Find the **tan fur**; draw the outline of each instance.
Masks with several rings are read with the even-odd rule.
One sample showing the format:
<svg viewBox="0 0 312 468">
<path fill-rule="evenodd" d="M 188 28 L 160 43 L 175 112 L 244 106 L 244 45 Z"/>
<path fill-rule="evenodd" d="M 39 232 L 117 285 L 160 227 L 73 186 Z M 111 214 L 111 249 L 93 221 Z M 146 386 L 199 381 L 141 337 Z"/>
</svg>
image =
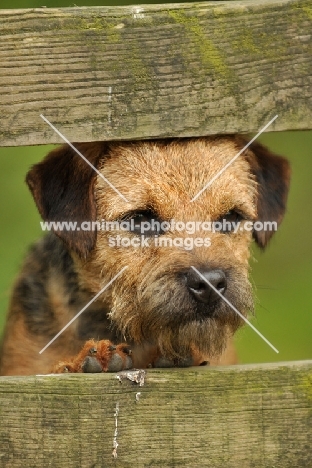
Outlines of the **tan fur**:
<svg viewBox="0 0 312 468">
<path fill-rule="evenodd" d="M 103 321 L 108 321 L 107 332 L 87 338 L 127 341 L 133 347 L 132 360 L 135 367 L 154 365 L 161 356 L 176 363 L 192 354 L 195 366 L 207 360 L 212 364 L 232 364 L 237 360 L 232 338 L 237 329 L 244 322 L 222 299 L 213 315 L 198 319 L 194 306 L 178 276 L 194 268 L 212 268 L 227 271 L 227 294 L 235 307 L 246 317 L 253 309 L 252 288 L 249 281 L 249 251 L 253 233 L 245 230 L 234 233 L 196 231 L 193 235 L 183 232 L 166 232 L 165 236 L 170 239 L 177 237 L 185 238 L 210 237 L 211 247 L 195 247 L 189 251 L 182 247 L 110 247 L 110 238 L 119 235 L 131 239 L 136 235 L 127 231 L 99 231 L 96 235 L 80 233 L 75 239 L 75 233 L 55 232 L 62 239 L 74 262 L 74 270 L 78 277 L 79 293 L 81 307 L 110 281 L 124 267 L 128 267 L 113 283 L 96 302 L 95 306 L 99 311 L 103 306 Z M 289 178 L 288 163 L 283 159 L 272 155 L 262 147 L 251 148 L 238 158 L 192 203 L 191 199 L 243 148 L 244 141 L 239 137 L 226 136 L 168 141 L 80 144 L 79 149 L 88 153 L 88 158 L 109 181 L 129 202 L 124 201 L 98 174 L 84 174 L 81 190 L 85 194 L 84 205 L 79 216 L 90 214 L 91 219 L 110 221 L 120 220 L 129 212 L 152 210 L 163 220 L 190 221 L 216 221 L 233 209 L 241 211 L 249 220 L 261 219 L 261 209 L 279 222 L 283 216 Z M 49 336 L 36 336 L 26 330 L 22 305 L 18 305 L 18 313 L 14 312 L 16 306 L 12 306 L 4 340 L 1 372 L 5 374 L 49 371 L 48 364 L 75 354 L 83 343 L 78 333 L 81 318 L 40 357 L 35 354 Z M 44 285 L 56 320 L 50 327 L 57 332 L 79 309 L 77 304 L 69 307 L 65 283 L 57 274 L 54 278 L 50 274 Z M 29 173 L 28 181 L 43 219 L 54 219 L 46 207 L 53 197 L 53 183 L 47 198 L 45 167 L 49 164 L 44 162 Z M 270 180 L 264 171 L 272 159 L 276 165 L 276 174 L 280 174 L 280 186 L 273 187 L 275 172 Z M 71 159 L 81 166 L 73 176 L 75 183 L 80 184 L 80 173 L 88 170 L 76 155 Z M 61 149 L 53 153 L 47 161 L 65 164 Z M 81 362 L 88 354 L 89 345 L 81 350 L 75 372 L 81 368 Z M 71 216 L 79 209 L 66 193 L 65 187 L 64 197 L 68 196 Z M 267 239 L 256 234 L 255 238 L 262 247 L 267 243 Z M 17 341 L 23 342 L 23 352 L 15 350 Z M 22 302 L 22 298 L 15 293 L 12 304 Z M 278 193 L 273 203 L 269 199 L 276 189 Z M 36 260 L 31 256 L 29 262 L 31 270 Z M 60 213 L 60 219 L 68 219 L 68 214 Z M 258 186 L 268 184 L 268 196 L 264 188 Z M 103 350 L 107 371 L 107 352 Z M 60 368 L 67 366 L 62 361 Z"/>
<path fill-rule="evenodd" d="M 248 163 L 243 159 L 238 159 L 195 202 L 191 203 L 191 198 L 239 151 L 233 140 L 224 138 L 216 140 L 213 146 L 206 140 L 191 141 L 186 144 L 176 143 L 168 149 L 156 144 L 144 143 L 140 146 L 116 145 L 112 150 L 110 159 L 102 163 L 100 169 L 105 176 L 131 203 L 126 203 L 97 176 L 96 193 L 99 219 L 114 220 L 126 212 L 151 207 L 164 219 L 173 219 L 185 222 L 217 219 L 235 206 L 242 207 L 251 217 L 256 218 L 256 184 L 251 176 Z M 110 317 L 119 324 L 125 336 L 136 342 L 141 342 L 141 331 L 145 321 L 150 327 L 148 339 L 157 334 L 164 318 L 153 314 L 153 308 L 166 293 L 174 272 L 197 264 L 215 265 L 219 268 L 230 268 L 237 271 L 237 280 L 232 282 L 232 288 L 239 291 L 238 302 L 242 313 L 246 315 L 252 308 L 251 289 L 248 279 L 248 264 L 251 233 L 246 231 L 232 236 L 216 233 L 208 233 L 212 244 L 210 248 L 198 247 L 190 252 L 177 248 L 115 249 L 113 256 L 107 238 L 118 233 L 99 231 L 96 248 L 86 263 L 77 260 L 79 271 L 90 289 L 96 293 L 125 266 L 130 267 L 112 286 L 109 292 L 111 307 Z M 223 320 L 207 322 L 200 329 L 195 321 L 180 327 L 178 335 L 176 329 L 167 328 L 158 336 L 158 344 L 164 354 L 177 355 L 179 350 L 184 354 L 189 351 L 191 342 L 202 350 L 206 360 L 222 353 L 229 337 L 241 323 L 236 314 L 230 312 L 225 324 Z M 166 233 L 166 237 L 195 237 L 208 234 L 201 232 L 192 233 Z M 155 285 L 159 286 L 159 296 L 155 297 Z M 178 302 L 170 307 L 180 307 Z M 120 171 L 116 166 L 117 158 Z"/>
</svg>

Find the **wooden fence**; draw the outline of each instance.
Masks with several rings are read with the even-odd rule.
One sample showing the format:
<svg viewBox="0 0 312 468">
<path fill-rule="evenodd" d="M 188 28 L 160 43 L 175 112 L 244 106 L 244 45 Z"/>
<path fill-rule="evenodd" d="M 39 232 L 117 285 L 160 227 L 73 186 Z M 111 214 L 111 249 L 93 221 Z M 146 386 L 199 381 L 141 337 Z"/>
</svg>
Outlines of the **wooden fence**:
<svg viewBox="0 0 312 468">
<path fill-rule="evenodd" d="M 84 141 L 199 135 L 240 132 L 254 132 L 278 114 L 270 130 L 312 129 L 312 0 L 243 0 L 122 7 L 10 10 L 0 10 L 0 146 L 55 143 L 62 141 L 39 116 L 44 114 L 70 141 Z M 312 467 L 312 361 L 265 365 L 169 370 L 148 370 L 142 386 L 126 378 L 117 379 L 115 374 L 8 377 L 0 378 L 0 467 L 133 468 L 149 467 L 278 468 Z"/>
<path fill-rule="evenodd" d="M 226 468 L 262 467 L 267 468 L 310 468 L 312 464 L 311 433 L 312 423 L 312 361 L 279 364 L 253 365 L 213 368 L 196 368 L 173 370 L 147 370 L 144 385 L 125 379 L 118 380 L 115 374 L 79 374 L 29 377 L 8 377 L 0 379 L 0 467 L 22 467 L 107 468 L 111 467 L 134 468 L 183 468 Z"/>
<path fill-rule="evenodd" d="M 0 87 L 0 145 L 21 145 L 60 142 L 60 138 L 39 118 L 42 113 L 71 141 L 82 141 L 143 138 L 173 136 L 192 136 L 221 133 L 250 132 L 257 130 L 275 115 L 280 115 L 270 130 L 311 129 L 312 113 L 312 55 L 311 51 L 312 0 L 248 0 L 244 1 L 152 5 L 148 6 L 14 10 L 0 10 Z"/>
</svg>

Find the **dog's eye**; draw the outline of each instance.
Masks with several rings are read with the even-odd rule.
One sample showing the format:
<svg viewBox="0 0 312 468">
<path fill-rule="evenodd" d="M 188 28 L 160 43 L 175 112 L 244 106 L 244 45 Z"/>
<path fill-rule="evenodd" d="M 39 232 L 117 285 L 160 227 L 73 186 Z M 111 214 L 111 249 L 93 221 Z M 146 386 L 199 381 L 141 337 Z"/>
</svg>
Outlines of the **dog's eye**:
<svg viewBox="0 0 312 468">
<path fill-rule="evenodd" d="M 163 234 L 164 230 L 162 229 L 161 224 L 163 220 L 158 217 L 152 210 L 142 210 L 129 213 L 122 218 L 123 221 L 128 221 L 129 225 L 129 231 L 133 233 L 148 236 L 153 236 Z"/>
<path fill-rule="evenodd" d="M 243 220 L 245 219 L 243 215 L 234 209 L 229 211 L 224 215 L 217 220 L 218 223 L 222 223 L 222 227 L 219 232 L 228 233 L 234 231 L 235 227 L 239 223 Z"/>
<path fill-rule="evenodd" d="M 243 218 L 242 214 L 241 214 L 235 210 L 231 210 L 227 212 L 223 217 L 226 221 L 233 222 L 238 222 L 242 220 L 243 220 Z"/>
</svg>

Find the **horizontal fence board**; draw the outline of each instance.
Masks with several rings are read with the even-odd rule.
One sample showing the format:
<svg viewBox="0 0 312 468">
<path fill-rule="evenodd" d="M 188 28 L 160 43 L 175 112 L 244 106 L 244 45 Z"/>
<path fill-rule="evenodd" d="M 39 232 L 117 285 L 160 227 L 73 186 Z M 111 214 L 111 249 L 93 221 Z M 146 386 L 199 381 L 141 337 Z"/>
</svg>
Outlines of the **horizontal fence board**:
<svg viewBox="0 0 312 468">
<path fill-rule="evenodd" d="M 134 468 L 152 467 L 171 468 L 175 467 L 202 468 L 206 467 L 221 468 L 288 468 L 312 466 L 311 429 L 312 419 L 312 361 L 273 364 L 238 366 L 214 368 L 197 368 L 166 370 L 148 370 L 143 387 L 127 380 L 118 381 L 115 374 L 81 374 L 23 377 L 0 377 L 0 468 L 26 467 L 107 468 L 111 467 Z M 113 458 L 114 442 L 118 458 Z"/>
<path fill-rule="evenodd" d="M 240 1 L 110 7 L 12 10 L 0 10 L 0 146 L 58 143 L 61 138 L 39 117 L 42 113 L 71 141 L 83 141 L 200 135 L 257 131 L 275 115 L 280 116 L 268 130 L 312 129 L 312 0 L 244 0 Z"/>
</svg>

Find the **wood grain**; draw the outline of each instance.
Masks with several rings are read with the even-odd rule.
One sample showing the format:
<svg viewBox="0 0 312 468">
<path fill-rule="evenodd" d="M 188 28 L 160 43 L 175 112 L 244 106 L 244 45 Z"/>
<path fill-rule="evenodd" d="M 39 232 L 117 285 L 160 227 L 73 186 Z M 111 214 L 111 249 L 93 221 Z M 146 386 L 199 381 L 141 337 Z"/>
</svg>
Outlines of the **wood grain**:
<svg viewBox="0 0 312 468">
<path fill-rule="evenodd" d="M 239 1 L 112 7 L 100 7 L 52 9 L 0 10 L 0 146 L 60 142 L 60 139 L 40 117 L 41 112 L 71 141 L 83 141 L 199 135 L 257 131 L 275 115 L 280 115 L 269 130 L 312 129 L 312 0 L 244 0 Z"/>
<path fill-rule="evenodd" d="M 288 468 L 312 466 L 311 430 L 312 416 L 312 361 L 275 364 L 238 366 L 223 368 L 196 368 L 172 370 L 148 370 L 144 386 L 125 380 L 120 383 L 114 374 L 81 374 L 27 377 L 5 377 L 0 379 L 0 468 L 32 467 L 101 468 L 119 467 L 126 468 L 160 467 L 217 468 Z M 114 437 L 118 445 L 116 459 L 112 457 Z M 116 418 L 116 404 L 119 410 Z"/>
</svg>

